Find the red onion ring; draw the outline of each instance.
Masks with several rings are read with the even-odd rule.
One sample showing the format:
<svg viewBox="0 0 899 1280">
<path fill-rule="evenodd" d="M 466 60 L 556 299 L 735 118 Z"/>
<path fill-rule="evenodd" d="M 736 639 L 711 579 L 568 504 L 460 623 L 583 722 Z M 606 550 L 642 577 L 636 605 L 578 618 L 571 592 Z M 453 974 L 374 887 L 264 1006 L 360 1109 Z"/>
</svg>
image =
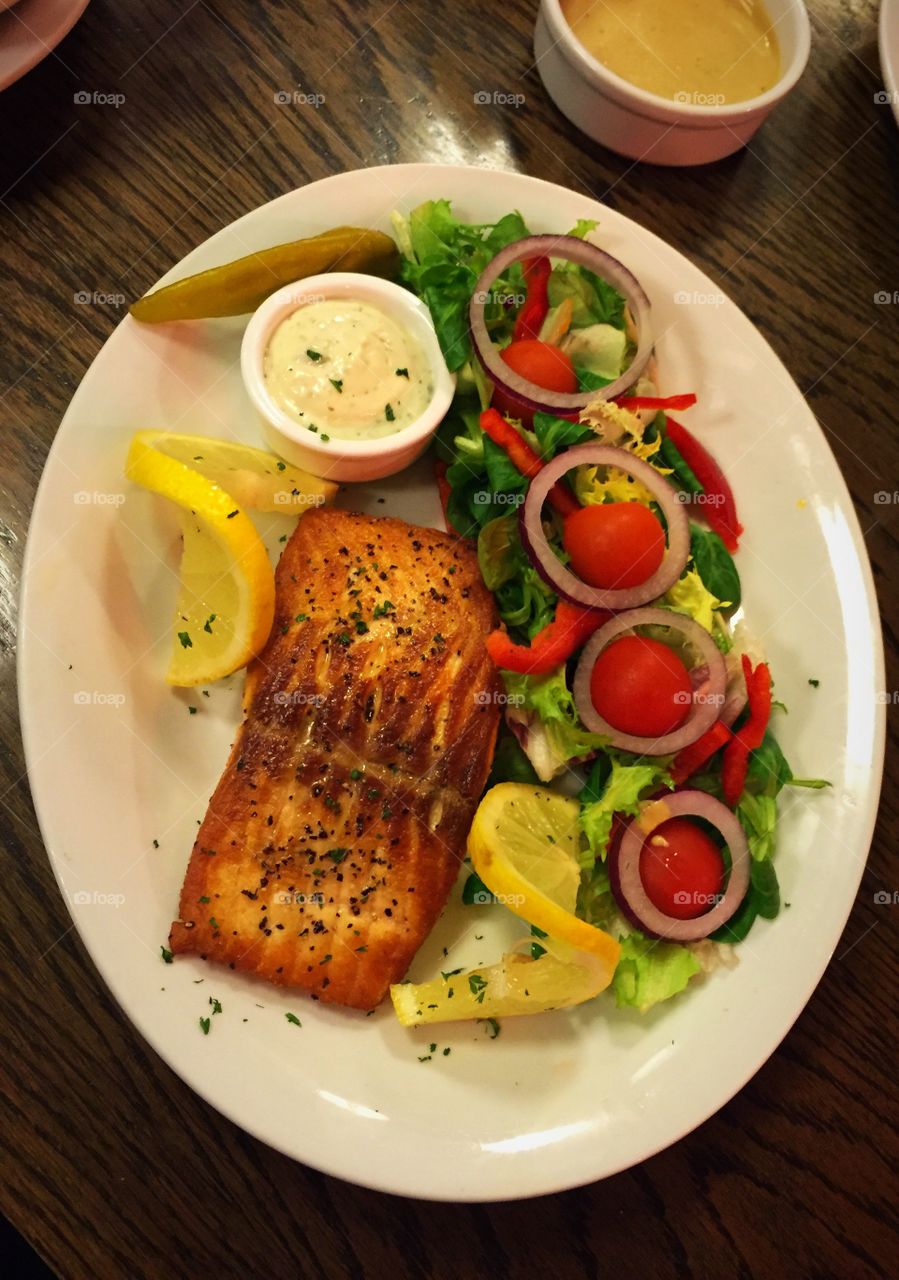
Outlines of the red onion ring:
<svg viewBox="0 0 899 1280">
<path fill-rule="evenodd" d="M 639 815 L 629 823 L 616 850 L 610 852 L 609 867 L 611 890 L 620 908 L 635 926 L 649 936 L 682 943 L 696 941 L 708 936 L 731 918 L 741 904 L 749 887 L 751 859 L 747 840 L 737 816 L 720 801 L 700 790 L 685 790 L 649 803 L 658 806 L 658 817 L 649 830 L 643 829 Z M 640 858 L 644 844 L 654 829 L 669 817 L 695 816 L 709 821 L 722 835 L 729 850 L 732 862 L 725 892 L 711 910 L 693 919 L 680 919 L 668 916 L 653 904 L 646 893 L 640 873 Z"/>
<path fill-rule="evenodd" d="M 591 607 L 615 610 L 630 609 L 647 603 L 667 591 L 679 578 L 690 556 L 690 534 L 688 517 L 673 487 L 653 466 L 624 449 L 597 443 L 576 446 L 563 452 L 543 467 L 531 481 L 520 515 L 520 531 L 525 550 L 537 570 L 554 591 L 571 602 Z M 668 526 L 668 545 L 662 564 L 645 582 L 635 587 L 601 589 L 586 584 L 562 564 L 550 546 L 542 526 L 542 510 L 546 497 L 555 483 L 570 471 L 581 465 L 613 466 L 631 475 L 649 489 L 661 508 Z"/>
<path fill-rule="evenodd" d="M 717 720 L 724 700 L 727 674 L 724 659 L 710 634 L 691 618 L 666 609 L 644 608 L 621 613 L 601 627 L 589 640 L 580 657 L 573 681 L 573 695 L 580 719 L 588 730 L 608 737 L 613 747 L 640 755 L 656 756 L 675 753 L 696 740 Z M 707 668 L 699 690 L 694 688 L 689 717 L 680 727 L 658 738 L 642 737 L 621 732 L 599 715 L 592 703 L 590 687 L 593 668 L 599 655 L 611 641 L 639 626 L 669 626 L 679 631 L 700 653 L 700 664 Z"/>
<path fill-rule="evenodd" d="M 727 680 L 725 701 L 721 711 L 720 719 L 727 729 L 732 726 L 748 702 L 748 694 L 741 664 L 732 676 Z"/>
<path fill-rule="evenodd" d="M 520 406 L 522 412 L 575 413 L 596 399 L 611 399 L 627 390 L 641 375 L 651 356 L 654 342 L 650 317 L 650 302 L 635 276 L 616 259 L 588 242 L 574 236 L 534 235 L 508 245 L 495 256 L 481 274 L 472 296 L 469 309 L 470 332 L 475 352 L 489 378 Z M 637 351 L 628 369 L 613 382 L 601 389 L 568 393 L 551 392 L 521 377 L 506 365 L 487 331 L 484 315 L 486 301 L 495 282 L 511 264 L 539 256 L 562 258 L 587 268 L 615 287 L 626 299 L 638 337 Z"/>
</svg>

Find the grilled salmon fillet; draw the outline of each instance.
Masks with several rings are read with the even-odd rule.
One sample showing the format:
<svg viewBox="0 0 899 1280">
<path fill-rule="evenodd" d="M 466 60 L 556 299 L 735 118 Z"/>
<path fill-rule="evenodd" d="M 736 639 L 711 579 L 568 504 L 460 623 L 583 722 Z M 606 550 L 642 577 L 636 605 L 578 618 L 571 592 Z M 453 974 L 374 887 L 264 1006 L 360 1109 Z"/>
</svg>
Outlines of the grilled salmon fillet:
<svg viewBox="0 0 899 1280">
<path fill-rule="evenodd" d="M 473 811 L 488 778 L 499 721 L 499 681 L 483 639 L 497 623 L 492 598 L 480 579 L 475 552 L 458 538 L 391 519 L 320 509 L 305 514 L 285 548 L 276 571 L 276 614 L 268 645 L 248 669 L 245 717 L 193 848 L 169 942 L 175 954 L 194 953 L 338 1004 L 369 1010 L 383 999 L 391 983 L 402 979 L 415 952 L 434 924 L 457 876 Z"/>
</svg>

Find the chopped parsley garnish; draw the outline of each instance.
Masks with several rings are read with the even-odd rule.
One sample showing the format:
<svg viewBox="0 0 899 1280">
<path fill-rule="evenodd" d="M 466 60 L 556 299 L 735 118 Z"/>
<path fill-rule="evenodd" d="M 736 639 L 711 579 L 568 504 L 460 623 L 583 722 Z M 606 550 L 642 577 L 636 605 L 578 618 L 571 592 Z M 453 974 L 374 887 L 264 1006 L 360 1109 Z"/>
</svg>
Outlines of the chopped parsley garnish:
<svg viewBox="0 0 899 1280">
<path fill-rule="evenodd" d="M 230 519 L 234 518 L 238 513 L 239 515 L 239 511 L 240 510 L 236 509 L 227 514 L 226 519 Z"/>
<path fill-rule="evenodd" d="M 442 1052 L 444 1056 L 448 1056 L 451 1052 L 451 1047 L 448 1046 L 444 1048 Z"/>
<path fill-rule="evenodd" d="M 373 617 L 376 618 L 387 616 L 388 613 L 395 611 L 395 607 L 391 601 L 385 600 L 380 604 L 375 606 L 373 613 Z"/>
<path fill-rule="evenodd" d="M 403 367 L 404 368 L 397 368 L 395 371 L 395 375 L 403 378 L 409 379 L 409 372 L 407 368 Z"/>
<path fill-rule="evenodd" d="M 214 1015 L 222 1012 L 222 1006 L 220 1001 L 214 997 L 209 997 L 209 1003 L 212 1009 L 212 1014 Z"/>
<path fill-rule="evenodd" d="M 357 634 L 366 634 L 369 630 L 368 625 L 362 619 L 356 619 L 355 626 Z"/>
<path fill-rule="evenodd" d="M 319 352 L 311 348 L 306 350 L 307 357 L 314 362 L 320 362 L 323 358 Z"/>
<path fill-rule="evenodd" d="M 499 1036 L 501 1028 L 497 1019 L 491 1017 L 485 1020 L 489 1037 L 490 1039 L 495 1039 Z"/>
<path fill-rule="evenodd" d="M 301 1022 L 297 1015 L 292 1012 L 287 1012 L 285 1015 L 286 1020 L 293 1025 L 302 1026 Z"/>
<path fill-rule="evenodd" d="M 327 442 L 331 439 L 329 435 L 322 432 L 320 437 L 323 442 Z"/>
<path fill-rule="evenodd" d="M 202 1016 L 199 1020 L 199 1025 L 204 1035 L 208 1035 L 210 1030 L 211 1021 L 209 1017 L 204 1018 Z"/>
<path fill-rule="evenodd" d="M 276 466 L 278 471 L 283 472 L 286 468 L 286 464 L 282 461 L 277 461 Z"/>
<path fill-rule="evenodd" d="M 188 705 L 188 711 L 191 716 L 197 714 L 197 707 L 192 705 Z"/>
<path fill-rule="evenodd" d="M 361 953 L 367 952 L 367 945 L 362 945 L 356 948 L 355 947 L 356 952 Z"/>
<path fill-rule="evenodd" d="M 304 613 L 300 613 L 295 616 L 295 621 L 299 623 L 308 620 L 308 615 Z"/>
<path fill-rule="evenodd" d="M 326 852 L 326 856 L 331 858 L 335 863 L 340 863 L 347 855 L 350 849 L 343 847 L 338 847 L 329 850 Z"/>
<path fill-rule="evenodd" d="M 387 403 L 385 407 L 385 416 L 387 421 L 392 422 L 395 420 L 395 414 L 391 404 Z"/>
<path fill-rule="evenodd" d="M 809 678 L 808 683 L 811 687 L 818 688 L 820 684 L 820 680 L 813 678 Z"/>
<path fill-rule="evenodd" d="M 451 977 L 457 975 L 462 972 L 461 967 L 451 971 L 441 972 L 441 977 L 446 981 Z"/>
<path fill-rule="evenodd" d="M 351 638 L 347 632 L 342 632 L 337 638 L 338 643 L 344 646 L 344 647 L 349 646 L 351 642 Z"/>
<path fill-rule="evenodd" d="M 210 900 L 209 896 L 203 894 L 198 900 L 199 903 L 204 904 L 209 904 Z"/>
<path fill-rule="evenodd" d="M 173 953 L 164 946 L 161 945 L 160 948 L 162 960 L 167 964 L 173 964 Z"/>
<path fill-rule="evenodd" d="M 342 393 L 343 385 L 343 379 L 329 379 L 329 381 L 338 393 Z"/>
<path fill-rule="evenodd" d="M 193 647 L 191 638 L 189 633 L 185 631 L 178 632 L 178 638 L 183 648 L 188 648 Z"/>
<path fill-rule="evenodd" d="M 386 820 L 392 818 L 392 811 L 386 804 L 382 810 L 382 819 Z"/>
<path fill-rule="evenodd" d="M 204 624 L 204 631 L 210 634 L 212 633 L 212 629 L 211 625 L 216 619 L 217 615 L 215 613 L 211 613 Z"/>
<path fill-rule="evenodd" d="M 355 781 L 360 779 L 363 775 L 362 771 L 356 768 L 355 768 L 350 771 L 350 778 Z"/>
<path fill-rule="evenodd" d="M 154 849 L 158 849 L 160 847 L 159 842 L 155 837 L 152 841 L 152 844 Z"/>
<path fill-rule="evenodd" d="M 483 1003 L 485 993 L 488 983 L 479 973 L 474 973 L 469 976 L 469 987 L 471 992 L 474 996 L 477 1003 Z"/>
<path fill-rule="evenodd" d="M 209 923 L 214 931 L 218 931 L 219 927 L 218 923 L 215 917 L 209 917 Z"/>
</svg>

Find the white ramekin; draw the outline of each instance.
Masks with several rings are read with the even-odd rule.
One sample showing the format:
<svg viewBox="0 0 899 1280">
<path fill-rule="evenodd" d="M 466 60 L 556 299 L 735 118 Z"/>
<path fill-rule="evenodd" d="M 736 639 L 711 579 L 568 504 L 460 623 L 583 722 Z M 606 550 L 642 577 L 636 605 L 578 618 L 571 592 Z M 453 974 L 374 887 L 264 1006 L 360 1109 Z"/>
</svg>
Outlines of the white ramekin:
<svg viewBox="0 0 899 1280">
<path fill-rule="evenodd" d="M 359 273 L 332 273 L 315 276 L 280 289 L 264 301 L 249 320 L 241 345 L 241 369 L 244 385 L 262 420 L 264 432 L 272 449 L 287 460 L 319 477 L 340 481 L 369 481 L 391 475 L 407 467 L 424 451 L 448 409 L 454 393 L 454 379 L 446 367 L 428 309 L 413 293 L 389 281 Z M 270 337 L 278 324 L 299 307 L 314 302 L 348 297 L 377 306 L 409 330 L 423 348 L 432 373 L 433 391 L 429 404 L 417 420 L 393 434 L 368 441 L 343 440 L 332 436 L 327 442 L 300 425 L 271 399 L 264 380 L 264 358 Z"/>
<path fill-rule="evenodd" d="M 537 66 L 549 95 L 562 112 L 588 136 L 624 156 L 660 165 L 681 166 L 707 163 L 734 153 L 751 138 L 770 112 L 794 87 L 805 68 L 810 48 L 810 24 L 803 0 L 766 0 L 781 52 L 781 74 L 776 84 L 765 93 L 741 103 L 725 105 L 670 100 L 645 91 L 615 74 L 590 54 L 578 40 L 562 14 L 560 0 L 541 0 L 535 35 L 534 49 Z"/>
</svg>

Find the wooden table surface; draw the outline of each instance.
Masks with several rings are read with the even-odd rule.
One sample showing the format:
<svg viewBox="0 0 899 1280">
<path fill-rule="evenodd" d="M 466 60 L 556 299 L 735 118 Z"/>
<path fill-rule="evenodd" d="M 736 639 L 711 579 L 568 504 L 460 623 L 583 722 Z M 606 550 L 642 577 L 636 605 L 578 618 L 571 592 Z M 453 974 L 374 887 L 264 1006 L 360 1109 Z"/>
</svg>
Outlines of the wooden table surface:
<svg viewBox="0 0 899 1280">
<path fill-rule="evenodd" d="M 114 303 L 78 304 L 77 293 L 136 296 L 199 241 L 244 212 L 298 185 L 352 167 L 406 161 L 462 162 L 529 173 L 591 194 L 648 225 L 701 265 L 739 304 L 774 345 L 819 417 L 851 488 L 880 586 L 886 638 L 894 661 L 899 599 L 895 586 L 899 460 L 897 351 L 899 131 L 879 92 L 875 0 L 813 0 L 813 57 L 801 85 L 745 152 L 709 168 L 677 171 L 630 164 L 581 137 L 553 108 L 531 63 L 535 0 L 486 7 L 457 0 L 336 0 L 331 4 L 95 0 L 55 54 L 0 97 L 0 250 L 4 267 L 3 459 L 0 472 L 2 838 L 5 890 L 0 896 L 4 1028 L 3 1211 L 60 1276 L 495 1277 L 531 1276 L 874 1277 L 890 1273 L 898 1253 L 889 1177 L 895 1177 L 895 941 L 899 907 L 875 900 L 899 888 L 888 832 L 896 830 L 896 755 L 889 761 L 880 824 L 860 893 L 834 961 L 785 1043 L 729 1106 L 674 1148 L 604 1183 L 528 1203 L 462 1207 L 405 1201 L 352 1187 L 301 1167 L 245 1135 L 190 1092 L 137 1036 L 104 987 L 78 940 L 49 868 L 31 806 L 18 731 L 14 678 L 18 577 L 34 492 L 59 420 L 81 377 L 123 313 Z M 324 96 L 319 107 L 279 106 L 274 94 L 296 90 Z M 476 92 L 524 94 L 519 106 L 478 105 Z M 886 688 L 899 688 L 894 664 Z"/>
</svg>

